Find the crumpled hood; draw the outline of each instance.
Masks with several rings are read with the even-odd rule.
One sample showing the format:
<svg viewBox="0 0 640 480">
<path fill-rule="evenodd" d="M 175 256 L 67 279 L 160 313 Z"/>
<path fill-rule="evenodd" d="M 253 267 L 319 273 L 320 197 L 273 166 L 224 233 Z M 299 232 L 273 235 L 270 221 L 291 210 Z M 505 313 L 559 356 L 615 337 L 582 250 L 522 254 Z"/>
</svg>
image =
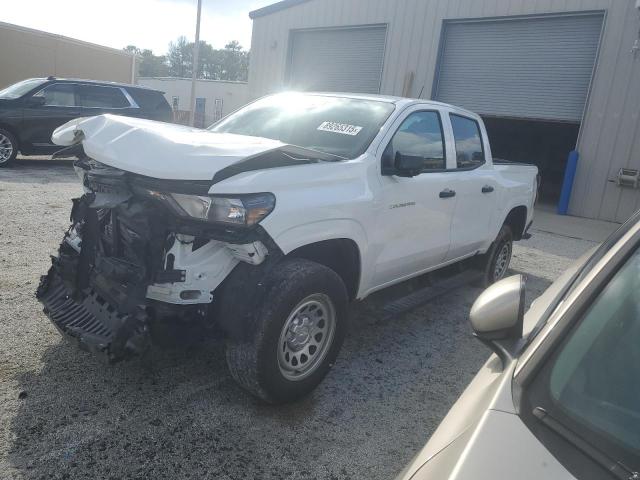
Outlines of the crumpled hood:
<svg viewBox="0 0 640 480">
<path fill-rule="evenodd" d="M 142 119 L 107 114 L 92 117 L 75 119 L 57 128 L 52 135 L 52 140 L 56 145 L 69 146 L 81 141 L 86 154 L 97 161 L 116 168 L 142 175 L 162 179 L 189 180 L 211 180 L 218 171 L 248 157 L 284 146 L 281 142 L 269 139 L 224 133 L 216 133 L 194 128 Z"/>
</svg>

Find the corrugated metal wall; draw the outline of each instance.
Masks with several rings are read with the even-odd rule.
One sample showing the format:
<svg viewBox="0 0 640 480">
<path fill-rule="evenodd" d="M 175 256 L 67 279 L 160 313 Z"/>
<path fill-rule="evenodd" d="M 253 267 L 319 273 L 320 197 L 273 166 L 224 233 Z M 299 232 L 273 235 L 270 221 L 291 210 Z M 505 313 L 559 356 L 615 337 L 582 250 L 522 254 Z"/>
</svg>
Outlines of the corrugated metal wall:
<svg viewBox="0 0 640 480">
<path fill-rule="evenodd" d="M 53 76 L 91 79 L 131 83 L 133 57 L 125 52 L 64 37 L 0 22 L 0 89 L 27 78 Z"/>
<path fill-rule="evenodd" d="M 305 30 L 294 32 L 291 37 L 290 54 L 290 62 L 288 66 L 288 81 L 297 90 L 316 91 L 341 91 L 371 93 L 376 93 L 380 91 L 386 33 L 386 26 L 368 26 L 359 28 Z"/>
<path fill-rule="evenodd" d="M 634 0 L 327 0 L 312 0 L 254 20 L 249 85 L 252 97 L 284 89 L 290 31 L 296 29 L 371 24 L 388 24 L 381 93 L 400 95 L 411 71 L 415 75 L 409 95 L 430 98 L 437 64 L 443 20 L 603 10 L 605 14 L 605 26 L 596 70 L 578 147 L 581 157 L 570 208 L 572 214 L 609 220 L 623 221 L 640 206 L 640 191 L 622 189 L 607 181 L 622 167 L 640 169 L 640 53 L 635 60 L 630 51 L 638 32 L 639 22 Z"/>
<path fill-rule="evenodd" d="M 441 59 L 434 96 L 437 100 L 461 106 L 484 115 L 575 122 L 581 121 L 594 67 L 604 18 L 601 14 L 551 15 L 532 17 L 519 17 L 513 20 L 494 20 L 447 22 L 443 34 Z"/>
</svg>

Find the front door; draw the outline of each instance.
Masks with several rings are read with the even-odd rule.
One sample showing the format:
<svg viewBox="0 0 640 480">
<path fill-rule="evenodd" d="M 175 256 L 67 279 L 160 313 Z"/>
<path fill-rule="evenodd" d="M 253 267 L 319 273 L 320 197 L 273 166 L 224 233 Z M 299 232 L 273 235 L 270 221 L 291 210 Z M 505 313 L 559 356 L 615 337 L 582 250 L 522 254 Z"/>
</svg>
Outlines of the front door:
<svg viewBox="0 0 640 480">
<path fill-rule="evenodd" d="M 37 150 L 49 152 L 61 149 L 53 144 L 51 138 L 53 131 L 58 127 L 69 121 L 82 116 L 76 97 L 76 85 L 68 83 L 59 83 L 49 85 L 33 95 L 31 99 L 27 99 L 24 109 L 22 139 L 33 146 Z"/>
<path fill-rule="evenodd" d="M 436 111 L 417 110 L 407 114 L 386 146 L 381 157 L 382 186 L 377 228 L 375 234 L 374 247 L 377 251 L 374 284 L 378 287 L 395 282 L 431 268 L 443 262 L 449 248 L 451 223 L 456 201 L 453 191 L 452 176 L 446 172 L 445 144 L 440 114 Z M 421 168 L 414 172 L 416 176 L 404 177 L 395 167 L 398 155 L 421 159 Z"/>
</svg>

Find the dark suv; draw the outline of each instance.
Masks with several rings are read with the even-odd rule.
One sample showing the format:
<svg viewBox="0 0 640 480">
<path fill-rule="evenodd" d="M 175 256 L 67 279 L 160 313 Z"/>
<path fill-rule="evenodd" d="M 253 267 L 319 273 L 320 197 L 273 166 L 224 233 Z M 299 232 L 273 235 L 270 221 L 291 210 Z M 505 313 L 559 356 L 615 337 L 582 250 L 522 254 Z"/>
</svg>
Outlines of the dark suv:
<svg viewBox="0 0 640 480">
<path fill-rule="evenodd" d="M 52 133 L 56 128 L 74 118 L 87 117 L 108 113 L 164 121 L 171 121 L 172 111 L 162 92 L 139 86 L 106 82 L 48 77 L 24 80 L 0 91 L 0 168 L 13 162 L 19 150 L 22 155 L 44 155 L 53 153 L 61 148 L 51 142 Z"/>
</svg>

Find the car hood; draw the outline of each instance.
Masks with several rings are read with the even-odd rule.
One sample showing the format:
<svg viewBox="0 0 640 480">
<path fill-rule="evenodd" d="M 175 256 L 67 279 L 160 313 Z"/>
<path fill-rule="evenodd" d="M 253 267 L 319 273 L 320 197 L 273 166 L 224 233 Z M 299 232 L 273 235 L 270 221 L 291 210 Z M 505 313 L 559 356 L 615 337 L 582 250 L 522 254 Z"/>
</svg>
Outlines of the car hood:
<svg viewBox="0 0 640 480">
<path fill-rule="evenodd" d="M 517 415 L 500 411 L 487 410 L 474 430 L 468 430 L 458 437 L 446 448 L 438 453 L 428 462 L 422 465 L 407 478 L 413 480 L 471 480 L 514 479 L 535 480 L 539 479 L 554 480 L 568 480 L 574 478 L 538 440 Z"/>
<path fill-rule="evenodd" d="M 97 161 L 115 168 L 154 178 L 182 180 L 210 180 L 220 171 L 245 159 L 287 146 L 279 141 L 263 138 L 223 133 L 217 133 L 195 128 L 142 119 L 107 114 L 93 117 L 75 119 L 61 126 L 54 131 L 52 139 L 56 145 L 69 146 L 82 142 L 85 154 Z"/>
</svg>

